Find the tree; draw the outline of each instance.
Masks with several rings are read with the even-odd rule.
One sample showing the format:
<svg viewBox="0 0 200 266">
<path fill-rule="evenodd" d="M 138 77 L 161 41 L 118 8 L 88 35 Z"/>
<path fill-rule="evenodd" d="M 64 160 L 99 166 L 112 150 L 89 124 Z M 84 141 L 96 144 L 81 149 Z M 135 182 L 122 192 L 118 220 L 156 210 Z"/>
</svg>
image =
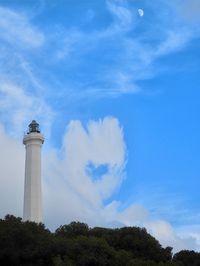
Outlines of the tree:
<svg viewBox="0 0 200 266">
<path fill-rule="evenodd" d="M 162 262 L 171 261 L 172 255 L 172 247 L 162 248 L 157 240 L 149 234 L 147 232 L 145 228 L 133 227 L 124 227 L 119 229 L 115 229 L 95 228 L 90 230 L 90 234 L 96 236 L 104 238 L 108 243 L 112 247 L 117 250 L 123 250 L 127 251 L 131 253 L 133 258 L 143 258 L 147 260 L 151 260 L 157 262 L 164 261 Z"/>
<path fill-rule="evenodd" d="M 200 264 L 200 253 L 198 253 L 194 251 L 193 251 L 184 250 L 179 252 L 174 255 L 173 260 L 175 262 L 181 262 L 183 266 L 199 266 Z"/>
<path fill-rule="evenodd" d="M 5 266 L 8 265 L 33 265 L 31 264 L 40 265 L 50 265 L 51 261 L 51 255 L 54 253 L 53 248 L 53 237 L 48 229 L 47 230 L 43 224 L 37 224 L 33 222 L 22 222 L 21 218 L 17 218 L 13 216 L 7 215 L 4 220 L 0 220 L 0 264 Z"/>
<path fill-rule="evenodd" d="M 0 219 L 0 265 L 7 266 L 25 265 L 30 266 L 36 265 L 41 266 L 45 265 L 54 266 L 146 266 L 200 266 L 200 253 L 192 251 L 182 251 L 174 255 L 172 261 L 172 247 L 162 248 L 158 241 L 149 234 L 144 228 L 132 227 L 126 227 L 118 229 L 96 228 L 90 229 L 87 224 L 77 222 L 73 222 L 68 225 L 60 226 L 55 233 L 51 233 L 42 223 L 38 224 L 31 222 L 22 222 L 21 218 L 6 214 L 5 219 Z"/>
<path fill-rule="evenodd" d="M 63 225 L 58 228 L 55 233 L 56 236 L 68 237 L 72 237 L 81 236 L 79 235 L 87 236 L 89 231 L 89 228 L 87 224 L 79 222 L 72 222 L 68 225 Z"/>
</svg>

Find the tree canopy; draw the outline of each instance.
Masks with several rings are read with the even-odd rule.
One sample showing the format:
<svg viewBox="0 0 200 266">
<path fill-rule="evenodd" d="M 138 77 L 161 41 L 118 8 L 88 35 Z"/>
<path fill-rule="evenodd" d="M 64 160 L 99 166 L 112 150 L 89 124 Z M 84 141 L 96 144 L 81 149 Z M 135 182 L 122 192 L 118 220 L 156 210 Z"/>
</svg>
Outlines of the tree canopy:
<svg viewBox="0 0 200 266">
<path fill-rule="evenodd" d="M 112 229 L 96 227 L 91 229 L 87 224 L 79 222 L 73 222 L 67 225 L 60 226 L 55 232 L 51 232 L 42 224 L 37 224 L 33 222 L 24 222 L 19 218 L 9 214 L 5 218 L 0 220 L 0 265 L 5 266 L 25 265 L 30 266 L 34 265 L 71 266 L 150 266 L 200 266 L 200 253 L 184 250 L 172 256 L 172 247 L 163 248 L 155 238 L 148 234 L 145 228 L 133 227 L 127 227 Z"/>
</svg>

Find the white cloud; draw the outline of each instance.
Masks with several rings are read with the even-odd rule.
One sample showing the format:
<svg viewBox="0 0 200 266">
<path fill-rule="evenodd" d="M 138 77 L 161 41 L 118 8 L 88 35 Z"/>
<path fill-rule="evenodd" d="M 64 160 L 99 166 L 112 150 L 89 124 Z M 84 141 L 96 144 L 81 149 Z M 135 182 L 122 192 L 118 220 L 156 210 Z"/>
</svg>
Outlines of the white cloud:
<svg viewBox="0 0 200 266">
<path fill-rule="evenodd" d="M 3 122 L 10 135 L 14 136 L 18 138 L 26 128 L 27 124 L 33 119 L 38 119 L 44 126 L 47 136 L 50 131 L 50 127 L 53 117 L 53 112 L 49 105 L 47 104 L 45 94 L 46 91 L 44 87 L 41 83 L 35 70 L 32 69 L 34 59 L 30 57 L 34 48 L 38 48 L 42 47 L 45 41 L 45 36 L 40 30 L 31 23 L 29 17 L 24 13 L 17 12 L 11 9 L 3 7 L 0 7 L 0 107 L 1 105 L 0 114 L 0 121 Z"/>
<path fill-rule="evenodd" d="M 197 239 L 195 235 L 191 236 L 179 236 L 169 223 L 163 220 L 157 220 L 152 218 L 150 213 L 142 205 L 135 203 L 132 204 L 121 211 L 122 203 L 118 201 L 113 200 L 104 205 L 104 200 L 109 198 L 120 185 L 124 177 L 124 168 L 126 151 L 122 131 L 117 120 L 109 117 L 102 120 L 89 122 L 85 129 L 79 121 L 71 121 L 64 137 L 62 151 L 52 151 L 45 160 L 45 197 L 46 223 L 54 228 L 58 225 L 68 223 L 74 220 L 82 221 L 87 223 L 91 226 L 105 226 L 109 227 L 118 226 L 137 226 L 146 227 L 149 233 L 156 237 L 164 247 L 169 246 L 174 247 L 174 252 L 184 249 L 198 249 Z M 95 180 L 92 176 L 88 175 L 86 168 L 88 162 L 92 162 L 95 167 L 104 164 L 108 165 L 108 173 L 101 175 L 99 179 Z M 57 155 L 62 152 L 62 159 Z"/>
<path fill-rule="evenodd" d="M 185 230 L 185 234 L 179 229 L 175 230 L 167 221 L 161 220 L 153 219 L 150 212 L 140 204 L 133 204 L 129 206 L 122 212 L 117 211 L 117 206 L 115 206 L 115 211 L 112 212 L 112 216 L 110 216 L 111 221 L 115 216 L 116 221 L 118 221 L 121 225 L 126 226 L 136 226 L 145 227 L 149 233 L 157 239 L 162 245 L 164 247 L 170 246 L 173 247 L 173 253 L 177 252 L 184 249 L 191 250 L 199 250 L 200 248 L 199 243 L 199 239 L 198 228 L 193 228 L 193 232 L 190 230 Z"/>
<path fill-rule="evenodd" d="M 137 9 L 128 1 L 116 1 L 106 1 L 106 7 L 111 16 L 111 20 L 99 30 L 86 31 L 76 26 L 67 29 L 63 25 L 55 26 L 55 32 L 54 36 L 42 32 L 42 28 L 38 28 L 33 24 L 25 13 L 23 14 L 7 8 L 0 7 L 0 38 L 3 42 L 0 46 L 0 64 L 1 72 L 8 76 L 8 80 L 16 79 L 18 84 L 24 82 L 34 90 L 45 90 L 40 79 L 44 73 L 43 81 L 48 87 L 57 88 L 59 82 L 60 93 L 66 92 L 67 80 L 59 80 L 59 75 L 54 78 L 54 73 L 45 66 L 40 72 L 30 70 L 33 65 L 34 58 L 30 58 L 29 49 L 18 49 L 19 47 L 24 48 L 34 48 L 43 47 L 42 52 L 36 56 L 42 62 L 46 61 L 45 54 L 51 54 L 51 58 L 48 58 L 54 68 L 59 65 L 61 59 L 63 65 L 67 63 L 78 69 L 84 76 L 85 62 L 88 62 L 88 58 L 95 56 L 100 53 L 103 56 L 96 61 L 100 63 L 91 69 L 90 78 L 84 77 L 85 82 L 77 80 L 75 86 L 77 90 L 72 89 L 72 96 L 75 98 L 92 97 L 114 97 L 125 94 L 133 94 L 141 91 L 137 81 L 152 78 L 157 74 L 158 70 L 153 67 L 155 61 L 166 55 L 176 52 L 184 48 L 194 36 L 194 32 L 192 28 L 181 24 L 177 19 L 173 19 L 169 25 L 166 25 L 165 20 L 163 16 L 159 16 L 160 10 L 155 15 L 159 25 L 159 34 L 151 24 L 145 32 L 139 30 L 139 23 L 137 13 Z M 176 9 L 177 2 L 163 7 L 174 13 Z M 193 0 L 191 7 L 196 5 L 196 1 Z M 48 40 L 48 45 L 43 45 L 46 40 Z M 66 98 L 69 94 L 69 89 L 67 89 Z M 157 35 L 162 36 L 160 40 Z M 156 8 L 160 9 L 159 4 Z M 8 41 L 10 45 L 6 45 Z"/>
<path fill-rule="evenodd" d="M 49 150 L 43 157 L 43 191 L 45 222 L 47 226 L 54 229 L 59 225 L 68 223 L 74 220 L 86 222 L 91 226 L 137 226 L 146 227 L 149 233 L 156 237 L 164 247 L 169 245 L 174 247 L 174 252 L 184 249 L 199 249 L 199 227 L 185 228 L 181 228 L 174 230 L 168 222 L 161 220 L 156 220 L 151 218 L 151 214 L 141 205 L 134 203 L 120 211 L 123 203 L 113 200 L 109 202 L 110 196 L 117 190 L 124 178 L 124 167 L 126 160 L 126 150 L 123 137 L 123 131 L 117 119 L 108 117 L 102 120 L 89 122 L 85 129 L 79 121 L 71 121 L 67 128 L 63 141 L 63 146 L 61 150 Z M 1 198 L 0 203 L 0 216 L 3 217 L 7 212 L 21 217 L 22 213 L 24 178 L 24 148 L 22 143 L 8 136 L 2 124 L 0 127 L 0 168 L 1 172 L 0 179 L 1 184 L 0 189 Z M 100 175 L 97 180 L 85 170 L 88 162 L 93 163 L 95 167 L 104 164 L 108 164 L 107 173 Z M 103 203 L 106 198 L 109 203 Z"/>
<path fill-rule="evenodd" d="M 144 225 L 147 229 L 149 233 L 153 235 L 155 238 L 159 240 L 161 244 L 165 247 L 169 246 L 173 247 L 173 252 L 175 253 L 181 250 L 195 250 L 199 249 L 198 243 L 197 242 L 197 238 L 194 236 L 185 236 L 181 235 L 173 229 L 171 225 L 167 222 L 162 220 L 152 221 L 145 221 Z"/>
<path fill-rule="evenodd" d="M 175 52 L 184 48 L 191 39 L 192 37 L 192 33 L 186 29 L 182 29 L 181 33 L 179 30 L 171 31 L 167 32 L 166 37 L 166 38 L 157 48 L 154 54 L 155 58 Z"/>
<path fill-rule="evenodd" d="M 148 28 L 144 31 L 140 25 L 141 21 L 137 15 L 137 9 L 128 1 L 106 1 L 106 7 L 111 16 L 111 20 L 99 30 L 85 31 L 77 27 L 63 30 L 60 38 L 56 37 L 62 40 L 56 53 L 56 58 L 74 64 L 82 69 L 82 75 L 84 75 L 84 65 L 96 52 L 96 55 L 101 54 L 101 58 L 97 56 L 100 68 L 97 64 L 91 71 L 90 78 L 85 81 L 75 85 L 80 88 L 73 92 L 73 96 L 78 98 L 89 97 L 114 97 L 125 94 L 134 94 L 143 90 L 138 84 L 138 81 L 154 78 L 162 69 L 162 63 L 159 64 L 159 69 L 155 68 L 155 62 L 165 56 L 178 52 L 186 47 L 191 40 L 196 37 L 196 33 L 193 28 L 183 23 L 177 15 L 177 1 L 169 4 L 167 0 L 161 5 L 156 6 L 155 23 L 160 26 L 155 26 L 149 18 L 145 18 L 144 24 L 149 22 Z M 148 6 L 149 14 L 153 11 Z M 110 62 L 110 64 L 105 64 L 105 62 Z M 170 16 L 174 16 L 172 20 Z M 101 50 L 103 46 L 103 53 Z M 103 63 L 104 67 L 101 67 Z"/>
<path fill-rule="evenodd" d="M 1 7 L 0 8 L 0 39 L 8 42 L 13 45 L 18 46 L 22 46 L 34 48 L 35 47 L 40 47 L 44 42 L 44 35 L 40 32 L 37 29 L 37 28 L 31 25 L 28 20 L 24 15 L 17 13 L 7 8 Z"/>
<path fill-rule="evenodd" d="M 131 11 L 124 5 L 126 3 L 123 1 L 107 1 L 107 6 L 109 10 L 113 16 L 114 20 L 114 24 L 113 25 L 112 30 L 128 30 L 131 28 L 133 20 L 133 15 Z"/>
<path fill-rule="evenodd" d="M 63 209 L 60 207 L 57 224 L 65 219 L 69 221 L 72 219 L 78 219 L 79 216 L 93 223 L 94 217 L 97 217 L 97 213 L 103 209 L 103 200 L 109 198 L 121 183 L 124 177 L 124 169 L 126 149 L 123 140 L 123 133 L 117 120 L 113 118 L 106 118 L 97 122 L 90 121 L 85 130 L 79 121 L 72 121 L 69 125 L 63 141 L 62 156 L 61 160 L 58 159 L 55 152 L 48 156 L 45 168 L 47 172 L 45 174 L 46 178 L 47 198 L 46 202 L 52 202 L 46 206 L 49 214 L 55 210 L 50 207 L 55 204 L 59 206 L 63 205 Z M 87 165 L 90 161 L 95 167 L 105 164 L 108 166 L 106 174 L 105 173 L 96 180 L 93 176 L 89 176 L 86 170 Z M 51 190 L 60 185 L 62 190 L 65 188 L 66 192 L 61 196 Z M 66 204 L 71 201 L 70 205 Z"/>
<path fill-rule="evenodd" d="M 187 225 L 180 225 L 180 226 L 176 228 L 177 233 L 183 238 L 192 238 L 196 239 L 197 243 L 197 248 L 196 250 L 200 251 L 200 224 L 189 224 Z"/>
<path fill-rule="evenodd" d="M 29 121 L 35 118 L 40 120 L 46 129 L 46 133 L 49 134 L 50 127 L 53 117 L 53 113 L 50 107 L 45 103 L 43 99 L 34 95 L 28 94 L 24 88 L 8 82 L 2 80 L 0 86 L 0 104 L 1 108 L 0 113 L 0 117 L 1 121 L 5 123 L 9 130 L 10 135 L 18 137 L 26 129 L 25 127 Z"/>
<path fill-rule="evenodd" d="M 130 226 L 134 225 L 141 226 L 143 225 L 144 221 L 148 220 L 149 216 L 149 214 L 148 212 L 142 205 L 138 204 L 133 204 L 129 206 L 124 210 L 118 214 L 118 220 L 123 224 L 126 226 Z"/>
<path fill-rule="evenodd" d="M 7 135 L 4 128 L 2 124 L 0 124 L 0 148 L 1 146 L 0 153 L 0 216 L 3 217 L 7 214 L 13 214 L 18 216 L 22 216 L 23 200 L 23 190 L 24 186 L 23 182 L 24 178 L 24 155 L 25 157 L 23 146 L 21 142 L 15 140 Z"/>
</svg>

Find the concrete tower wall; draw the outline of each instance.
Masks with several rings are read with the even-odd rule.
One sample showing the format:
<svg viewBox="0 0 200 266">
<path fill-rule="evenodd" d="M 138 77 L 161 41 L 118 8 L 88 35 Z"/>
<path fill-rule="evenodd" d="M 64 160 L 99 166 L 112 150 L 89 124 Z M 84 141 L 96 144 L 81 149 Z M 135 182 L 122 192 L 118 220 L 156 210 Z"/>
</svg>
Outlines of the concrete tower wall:
<svg viewBox="0 0 200 266">
<path fill-rule="evenodd" d="M 33 221 L 38 223 L 42 221 L 42 203 L 41 180 L 41 147 L 44 141 L 44 138 L 42 134 L 36 132 L 32 132 L 24 136 L 23 142 L 26 147 L 25 171 L 25 175 L 24 198 L 24 203 L 23 220 Z"/>
</svg>

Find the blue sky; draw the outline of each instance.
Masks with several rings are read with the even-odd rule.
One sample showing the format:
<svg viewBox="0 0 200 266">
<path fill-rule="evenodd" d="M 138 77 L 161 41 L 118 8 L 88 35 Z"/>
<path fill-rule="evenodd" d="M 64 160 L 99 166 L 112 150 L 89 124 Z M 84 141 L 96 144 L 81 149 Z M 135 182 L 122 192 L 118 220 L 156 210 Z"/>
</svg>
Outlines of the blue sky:
<svg viewBox="0 0 200 266">
<path fill-rule="evenodd" d="M 144 226 L 165 245 L 172 245 L 177 250 L 184 248 L 200 250 L 200 209 L 199 204 L 200 144 L 199 140 L 200 130 L 199 121 L 200 109 L 199 105 L 200 33 L 200 5 L 198 0 L 176 0 L 172 1 L 162 0 L 86 0 L 34 1 L 16 0 L 4 1 L 0 0 L 0 139 L 1 145 L 0 164 L 2 175 L 0 215 L 3 217 L 7 212 L 22 216 L 24 161 L 24 149 L 21 143 L 23 133 L 32 119 L 36 119 L 40 124 L 46 139 L 43 151 L 43 160 L 44 220 L 47 226 L 53 229 L 60 224 L 76 220 L 84 221 L 91 225 L 113 226 L 134 225 Z M 144 15 L 139 14 L 138 9 L 143 9 Z M 10 170 L 10 160 L 14 164 Z M 7 196 L 13 193 L 12 199 Z"/>
</svg>

